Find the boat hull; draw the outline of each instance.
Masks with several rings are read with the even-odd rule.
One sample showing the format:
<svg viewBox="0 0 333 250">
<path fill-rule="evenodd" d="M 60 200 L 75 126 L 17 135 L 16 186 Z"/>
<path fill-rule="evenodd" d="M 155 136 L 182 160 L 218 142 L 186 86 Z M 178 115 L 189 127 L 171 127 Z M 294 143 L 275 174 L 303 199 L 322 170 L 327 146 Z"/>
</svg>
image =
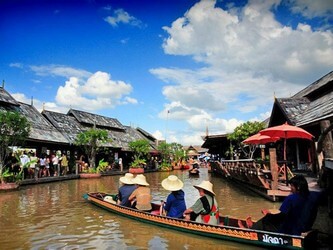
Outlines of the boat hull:
<svg viewBox="0 0 333 250">
<path fill-rule="evenodd" d="M 117 205 L 103 200 L 109 194 L 101 193 L 89 193 L 84 195 L 84 198 L 94 204 L 109 211 L 147 223 L 189 233 L 218 239 L 231 241 L 271 248 L 296 249 L 303 249 L 307 240 L 306 237 L 282 234 L 271 232 L 261 231 L 236 227 L 237 219 L 231 218 L 221 218 L 225 225 L 221 225 L 217 226 L 201 223 L 157 215 L 158 214 L 153 212 L 151 213 L 145 212 Z M 153 211 L 158 211 L 158 204 L 153 204 Z"/>
</svg>

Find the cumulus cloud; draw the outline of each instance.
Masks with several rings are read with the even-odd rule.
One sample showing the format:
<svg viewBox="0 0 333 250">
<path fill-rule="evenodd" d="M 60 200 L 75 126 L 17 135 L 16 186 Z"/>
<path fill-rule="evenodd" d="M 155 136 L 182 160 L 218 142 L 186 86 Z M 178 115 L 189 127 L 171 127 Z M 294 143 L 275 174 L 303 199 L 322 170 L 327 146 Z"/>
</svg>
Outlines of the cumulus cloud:
<svg viewBox="0 0 333 250">
<path fill-rule="evenodd" d="M 314 31 L 307 29 L 293 29 L 278 22 L 270 9 L 280 2 L 253 0 L 237 12 L 229 12 L 215 6 L 215 1 L 207 0 L 196 4 L 182 17 L 173 22 L 171 27 L 163 27 L 169 36 L 164 41 L 163 46 L 165 53 L 175 55 L 189 55 L 199 62 L 203 62 L 218 70 L 226 72 L 238 71 L 251 71 L 272 75 L 274 79 L 282 79 L 286 81 L 303 83 L 310 76 L 313 65 L 324 68 L 328 72 L 332 66 L 332 62 L 322 62 L 322 56 L 332 58 L 333 54 L 332 44 L 333 34 L 329 31 Z M 290 62 L 297 62 L 297 67 L 290 67 Z M 315 48 L 313 51 L 308 48 Z"/>
<path fill-rule="evenodd" d="M 205 66 L 194 70 L 183 68 L 154 68 L 149 71 L 164 82 L 163 94 L 169 102 L 159 116 L 165 119 L 165 110 L 170 110 L 169 119 L 181 119 L 186 120 L 191 128 L 202 133 L 206 122 L 213 131 L 230 132 L 243 121 L 239 119 L 220 119 L 226 110 L 238 117 L 242 114 L 253 114 L 252 118 L 257 117 L 258 113 L 263 115 L 259 118 L 266 119 L 275 97 L 289 97 L 311 83 L 311 79 L 316 80 L 318 76 L 331 71 L 333 64 L 333 35 L 330 30 L 315 30 L 308 24 L 300 23 L 294 28 L 277 21 L 273 12 L 283 1 L 277 0 L 273 1 L 251 0 L 244 6 L 240 7 L 230 6 L 228 10 L 216 6 L 216 1 L 210 0 L 205 0 L 197 3 L 181 17 L 177 19 L 169 26 L 162 27 L 168 33 L 163 43 L 163 49 L 166 54 L 180 56 L 190 56 L 197 62 Z M 324 14 L 324 1 L 315 7 L 315 1 L 308 4 L 308 11 L 315 15 Z M 299 0 L 289 2 L 293 7 L 302 6 Z M 304 7 L 297 9 L 305 15 Z"/>
<path fill-rule="evenodd" d="M 59 112 L 67 112 L 69 108 L 75 108 L 83 110 L 88 110 L 92 112 L 98 110 L 114 108 L 119 105 L 133 105 L 138 104 L 138 101 L 130 95 L 133 90 L 132 85 L 120 80 L 113 80 L 110 74 L 100 71 L 93 73 L 84 70 L 62 65 L 29 65 L 29 66 L 19 63 L 12 63 L 10 67 L 17 67 L 25 69 L 29 69 L 34 72 L 37 76 L 44 77 L 50 76 L 57 77 L 63 77 L 67 79 L 64 84 L 59 86 L 55 98 L 55 102 L 50 102 L 44 103 L 38 100 L 34 100 L 34 106 L 39 110 L 46 109 Z M 15 97 L 26 104 L 32 102 L 22 94 L 16 92 Z M 41 80 L 34 80 L 31 81 L 38 83 Z"/>
<path fill-rule="evenodd" d="M 121 23 L 124 24 L 128 24 L 132 26 L 141 27 L 143 26 L 143 23 L 138 19 L 133 16 L 132 17 L 129 13 L 122 9 L 116 9 L 115 11 L 114 9 L 113 15 L 109 16 L 107 16 L 104 20 L 111 25 L 111 26 L 116 27 Z"/>
<path fill-rule="evenodd" d="M 68 81 L 66 81 L 64 86 L 60 86 L 57 91 L 56 100 L 60 105 L 75 107 L 92 111 L 102 109 L 109 108 L 113 108 L 117 105 L 129 103 L 133 104 L 137 103 L 136 99 L 128 97 L 132 90 L 132 86 L 122 81 L 115 81 L 111 79 L 111 75 L 104 72 L 98 71 L 90 76 L 86 81 L 80 79 L 76 77 L 70 77 Z"/>
</svg>

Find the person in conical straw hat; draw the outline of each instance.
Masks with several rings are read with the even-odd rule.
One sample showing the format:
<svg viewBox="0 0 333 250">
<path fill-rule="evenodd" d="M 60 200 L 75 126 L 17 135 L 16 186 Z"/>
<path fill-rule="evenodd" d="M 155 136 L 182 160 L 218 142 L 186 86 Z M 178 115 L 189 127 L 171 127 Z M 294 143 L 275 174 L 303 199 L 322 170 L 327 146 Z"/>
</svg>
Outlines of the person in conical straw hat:
<svg viewBox="0 0 333 250">
<path fill-rule="evenodd" d="M 133 181 L 134 177 L 133 174 L 129 173 L 126 173 L 125 176 L 120 177 L 119 180 L 122 185 L 121 186 L 118 191 L 118 199 L 117 203 L 120 205 L 128 207 L 131 207 L 131 203 L 128 199 L 129 197 L 133 192 L 136 188 L 136 186 Z"/>
<path fill-rule="evenodd" d="M 183 214 L 186 209 L 185 198 L 185 194 L 183 190 L 182 189 L 184 185 L 182 181 L 176 176 L 174 175 L 170 175 L 160 183 L 165 190 L 171 191 L 171 192 L 168 196 L 166 202 L 162 201 L 160 213 L 161 215 L 165 215 L 169 217 L 179 218 L 183 218 Z"/>
<path fill-rule="evenodd" d="M 211 224 L 214 225 L 219 225 L 219 215 L 218 204 L 215 198 L 215 194 L 213 190 L 213 184 L 209 181 L 203 181 L 199 184 L 194 186 L 199 192 L 200 198 L 189 208 L 184 211 L 184 215 L 185 219 L 189 220 L 193 220 L 198 222 Z"/>
<path fill-rule="evenodd" d="M 137 187 L 130 196 L 129 199 L 132 203 L 132 207 L 138 209 L 138 210 L 149 211 L 152 209 L 151 202 L 152 200 L 151 191 L 149 187 L 149 183 L 146 181 L 146 177 L 142 174 L 138 174 L 133 180 L 133 182 Z"/>
</svg>

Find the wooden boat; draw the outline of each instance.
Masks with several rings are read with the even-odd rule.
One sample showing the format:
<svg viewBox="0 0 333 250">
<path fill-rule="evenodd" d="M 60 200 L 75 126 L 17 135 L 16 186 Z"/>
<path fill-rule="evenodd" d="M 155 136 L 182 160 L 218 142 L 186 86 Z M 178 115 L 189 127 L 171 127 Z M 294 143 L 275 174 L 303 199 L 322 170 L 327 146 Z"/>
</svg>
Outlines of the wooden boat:
<svg viewBox="0 0 333 250">
<path fill-rule="evenodd" d="M 151 203 L 153 207 L 152 212 L 147 212 L 141 211 L 131 208 L 124 207 L 116 204 L 113 200 L 114 195 L 100 192 L 96 192 L 94 193 L 87 193 L 82 197 L 91 202 L 91 203 L 109 211 L 137 220 L 159 226 L 193 234 L 213 238 L 260 246 L 263 247 L 285 249 L 298 249 L 313 248 L 316 243 L 316 234 L 314 230 L 304 236 L 299 236 L 276 233 L 272 232 L 262 231 L 238 227 L 238 219 L 225 217 L 220 217 L 221 225 L 212 225 L 168 217 L 159 215 L 160 204 Z M 244 225 L 246 223 L 242 221 Z"/>
</svg>

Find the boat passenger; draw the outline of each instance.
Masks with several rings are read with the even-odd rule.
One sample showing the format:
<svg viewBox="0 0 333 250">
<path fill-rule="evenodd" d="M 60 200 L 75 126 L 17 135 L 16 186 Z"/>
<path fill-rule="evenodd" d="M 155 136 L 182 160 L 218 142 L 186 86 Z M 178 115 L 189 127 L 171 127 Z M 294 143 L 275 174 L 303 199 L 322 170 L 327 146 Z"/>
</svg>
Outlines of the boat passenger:
<svg viewBox="0 0 333 250">
<path fill-rule="evenodd" d="M 151 202 L 152 200 L 151 191 L 149 187 L 149 183 L 146 181 L 146 177 L 142 174 L 139 174 L 133 179 L 133 183 L 137 185 L 137 187 L 130 196 L 128 200 L 132 202 L 132 207 L 138 209 L 138 210 L 149 211 L 152 209 Z"/>
<path fill-rule="evenodd" d="M 169 217 L 179 218 L 183 218 L 183 214 L 186 209 L 185 198 L 185 194 L 183 190 L 182 189 L 184 185 L 182 181 L 176 176 L 174 175 L 170 175 L 160 183 L 165 190 L 171 191 L 171 192 L 168 196 L 166 202 L 162 202 L 161 209 L 161 215 L 165 215 Z"/>
<path fill-rule="evenodd" d="M 215 198 L 215 194 L 213 190 L 213 184 L 209 181 L 203 181 L 198 185 L 193 186 L 199 190 L 200 198 L 192 206 L 184 211 L 184 215 L 185 219 L 189 220 L 193 220 L 198 222 L 211 224 L 214 225 L 219 225 L 219 217 L 218 204 Z"/>
<path fill-rule="evenodd" d="M 310 192 L 308 188 L 308 183 L 303 175 L 297 175 L 290 179 L 291 194 L 285 198 L 285 199 L 277 212 L 273 212 L 266 209 L 262 210 L 264 217 L 254 223 L 252 222 L 251 217 L 248 217 L 246 221 L 247 227 L 253 229 L 276 232 L 294 235 L 301 235 L 301 233 L 310 231 L 316 218 L 319 200 L 319 192 Z M 241 221 L 237 221 L 240 227 L 245 227 Z"/>
<path fill-rule="evenodd" d="M 129 173 L 126 173 L 125 176 L 120 177 L 119 180 L 122 185 L 119 189 L 118 192 L 118 199 L 117 204 L 128 207 L 131 207 L 131 203 L 128 199 L 133 192 L 136 188 L 136 186 L 133 182 L 134 177 L 133 174 Z"/>
</svg>

